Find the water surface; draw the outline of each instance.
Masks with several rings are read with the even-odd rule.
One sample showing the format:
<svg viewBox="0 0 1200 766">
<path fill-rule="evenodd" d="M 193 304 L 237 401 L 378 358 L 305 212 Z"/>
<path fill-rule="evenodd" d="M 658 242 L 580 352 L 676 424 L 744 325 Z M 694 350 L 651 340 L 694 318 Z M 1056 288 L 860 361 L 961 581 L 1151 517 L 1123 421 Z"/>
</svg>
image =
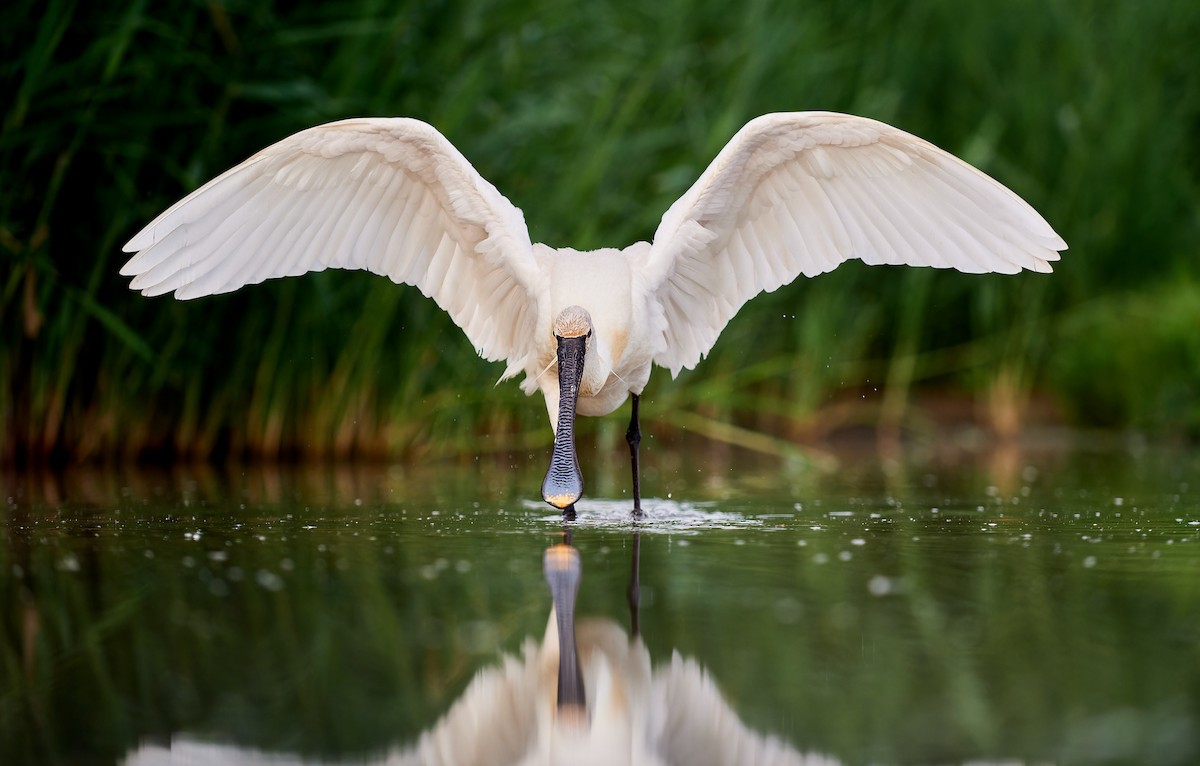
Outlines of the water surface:
<svg viewBox="0 0 1200 766">
<path fill-rule="evenodd" d="M 834 472 L 741 456 L 658 452 L 646 456 L 647 519 L 630 523 L 623 464 L 584 461 L 591 493 L 568 532 L 584 566 L 577 610 L 581 621 L 650 669 L 644 687 L 628 686 L 629 735 L 662 762 L 735 762 L 770 757 L 777 763 L 957 763 L 961 762 L 1196 763 L 1200 753 L 1200 457 L 1190 453 L 1032 454 L 911 462 L 844 456 Z M 0 763 L 131 763 L 202 762 L 431 762 L 421 745 L 480 699 L 480 688 L 539 656 L 551 606 L 541 555 L 569 529 L 536 498 L 541 455 L 446 466 L 182 469 L 172 472 L 86 471 L 5 477 L 0 534 Z M 713 747 L 682 760 L 661 724 L 736 741 L 727 761 Z M 493 763 L 503 747 L 537 749 L 536 719 L 508 726 L 509 744 L 481 723 L 474 727 Z M 636 550 L 640 576 L 636 614 L 628 597 Z"/>
</svg>

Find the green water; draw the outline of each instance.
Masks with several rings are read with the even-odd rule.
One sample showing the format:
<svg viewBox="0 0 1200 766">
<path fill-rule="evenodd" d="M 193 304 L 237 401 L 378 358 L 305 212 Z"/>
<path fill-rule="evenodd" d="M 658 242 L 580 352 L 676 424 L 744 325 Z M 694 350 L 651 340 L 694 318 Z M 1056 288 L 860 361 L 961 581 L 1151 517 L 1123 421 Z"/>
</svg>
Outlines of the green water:
<svg viewBox="0 0 1200 766">
<path fill-rule="evenodd" d="M 1020 454 L 898 462 L 844 455 L 833 472 L 702 450 L 684 453 L 652 444 L 645 457 L 648 517 L 636 526 L 628 522 L 621 461 L 584 459 L 590 493 L 569 533 L 584 566 L 576 611 L 633 641 L 628 591 L 638 544 L 640 637 L 655 673 L 666 674 L 675 655 L 710 685 L 727 736 L 776 742 L 787 764 L 806 754 L 844 763 L 1049 762 L 1053 763 L 1200 763 L 1200 454 L 1148 452 L 1100 455 Z M 542 552 L 563 540 L 564 526 L 536 498 L 543 455 L 523 456 L 459 466 L 180 470 L 166 474 L 94 471 L 4 477 L 0 523 L 0 764 L 167 762 L 166 745 L 218 754 L 212 762 L 422 762 L 409 749 L 473 693 L 471 684 L 542 640 L 550 607 Z M 668 696 L 637 702 L 688 717 L 688 700 Z"/>
</svg>

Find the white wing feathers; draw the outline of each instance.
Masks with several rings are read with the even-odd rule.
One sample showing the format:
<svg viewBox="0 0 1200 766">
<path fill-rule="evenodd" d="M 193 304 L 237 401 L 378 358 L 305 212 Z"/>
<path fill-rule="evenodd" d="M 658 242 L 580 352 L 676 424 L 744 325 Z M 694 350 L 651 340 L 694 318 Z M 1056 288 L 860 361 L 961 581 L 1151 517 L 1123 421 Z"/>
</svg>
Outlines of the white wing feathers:
<svg viewBox="0 0 1200 766">
<path fill-rule="evenodd" d="M 342 120 L 305 130 L 267 148 L 197 190 L 160 215 L 123 248 L 136 253 L 121 270 L 145 296 L 173 292 L 180 300 L 231 291 L 247 284 L 329 268 L 364 269 L 416 287 L 446 310 L 485 359 L 508 359 L 507 377 L 522 369 L 535 337 L 536 296 L 544 289 L 523 217 L 434 127 L 405 117 Z"/>
<path fill-rule="evenodd" d="M 927 142 L 881 122 L 837 113 L 804 112 L 766 115 L 750 122 L 731 140 L 693 186 L 665 213 L 640 274 L 643 288 L 662 302 L 664 336 L 654 362 L 673 371 L 693 367 L 711 348 L 724 326 L 744 303 L 762 291 L 771 291 L 803 274 L 810 277 L 831 270 L 850 258 L 870 264 L 898 264 L 957 269 L 961 271 L 1015 273 L 1023 269 L 1046 272 L 1067 246 L 1039 214 L 1015 194 L 989 176 Z"/>
</svg>

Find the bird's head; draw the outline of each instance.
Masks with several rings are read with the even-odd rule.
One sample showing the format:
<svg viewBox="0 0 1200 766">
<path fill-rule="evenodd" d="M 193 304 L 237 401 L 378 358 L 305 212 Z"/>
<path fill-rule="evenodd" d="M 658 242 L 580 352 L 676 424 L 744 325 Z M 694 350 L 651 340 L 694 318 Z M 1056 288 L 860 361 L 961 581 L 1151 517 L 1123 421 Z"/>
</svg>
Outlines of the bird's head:
<svg viewBox="0 0 1200 766">
<path fill-rule="evenodd" d="M 564 367 L 563 351 L 569 352 L 568 356 L 578 355 L 583 367 L 577 384 L 579 397 L 588 397 L 597 395 L 606 383 L 613 368 L 612 360 L 604 337 L 596 333 L 590 313 L 579 305 L 572 305 L 563 309 L 557 314 L 553 326 L 553 333 L 558 351 L 560 387 L 564 370 L 575 371 L 568 365 Z"/>
<path fill-rule="evenodd" d="M 591 316 L 586 310 L 577 305 L 571 305 L 560 311 L 554 321 L 553 332 L 556 338 L 560 341 L 573 338 L 586 338 L 592 334 L 593 328 Z"/>
</svg>

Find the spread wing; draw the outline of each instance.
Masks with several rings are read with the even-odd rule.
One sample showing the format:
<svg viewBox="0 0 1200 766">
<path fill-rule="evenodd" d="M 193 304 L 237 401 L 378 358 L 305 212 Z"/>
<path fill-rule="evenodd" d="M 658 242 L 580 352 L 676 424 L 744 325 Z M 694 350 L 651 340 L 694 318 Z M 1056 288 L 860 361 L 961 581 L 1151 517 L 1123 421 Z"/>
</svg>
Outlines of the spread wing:
<svg viewBox="0 0 1200 766">
<path fill-rule="evenodd" d="M 731 140 L 693 186 L 665 213 L 641 269 L 642 286 L 662 305 L 663 344 L 654 361 L 677 374 L 682 367 L 692 368 L 710 350 L 722 329 L 744 303 L 762 291 L 771 291 L 801 275 L 816 276 L 854 258 L 869 264 L 928 266 L 971 272 L 1015 273 L 1025 269 L 1048 273 L 1066 244 L 1034 209 L 999 182 L 920 138 L 871 119 L 824 112 L 770 114 L 751 121 Z"/>
<path fill-rule="evenodd" d="M 180 300 L 225 292 L 268 279 L 330 268 L 364 269 L 416 287 L 447 311 L 484 358 L 509 360 L 508 376 L 521 368 L 534 338 L 535 300 L 541 281 L 522 214 L 472 167 L 444 136 L 424 122 L 399 117 L 344 120 L 308 129 L 274 144 L 196 190 L 155 219 L 123 248 L 136 253 L 121 270 L 145 296 L 173 292 Z"/>
</svg>

